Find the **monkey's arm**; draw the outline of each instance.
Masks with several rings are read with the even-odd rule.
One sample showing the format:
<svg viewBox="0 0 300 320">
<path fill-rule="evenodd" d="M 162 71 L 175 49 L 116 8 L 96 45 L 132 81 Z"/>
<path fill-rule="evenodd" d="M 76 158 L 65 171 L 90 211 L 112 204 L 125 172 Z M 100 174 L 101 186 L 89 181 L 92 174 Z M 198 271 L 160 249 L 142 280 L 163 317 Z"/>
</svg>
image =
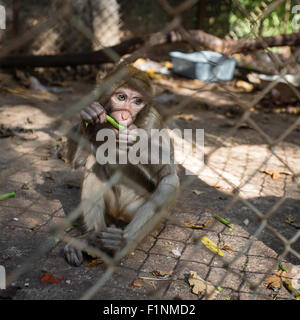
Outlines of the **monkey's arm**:
<svg viewBox="0 0 300 320">
<path fill-rule="evenodd" d="M 152 230 L 156 227 L 159 222 L 161 222 L 162 217 L 160 217 L 156 214 L 162 209 L 169 211 L 177 196 L 179 185 L 179 180 L 176 173 L 172 173 L 162 178 L 157 187 L 148 200 L 138 209 L 130 223 L 126 227 L 124 230 L 113 227 L 114 228 L 108 228 L 101 233 L 101 240 L 102 248 L 116 251 L 121 250 L 130 240 L 137 244 Z M 149 227 L 148 223 L 152 223 L 152 226 Z"/>
<path fill-rule="evenodd" d="M 136 237 L 137 233 L 142 234 L 142 230 L 144 227 L 149 228 L 146 224 L 153 218 L 158 211 L 164 208 L 169 210 L 176 198 L 178 192 L 179 186 L 179 179 L 176 173 L 172 173 L 162 178 L 158 185 L 156 189 L 146 203 L 140 207 L 136 213 L 133 219 L 127 226 L 125 229 L 125 235 L 128 240 L 132 239 Z M 157 225 L 153 225 L 153 229 L 154 227 Z"/>
</svg>

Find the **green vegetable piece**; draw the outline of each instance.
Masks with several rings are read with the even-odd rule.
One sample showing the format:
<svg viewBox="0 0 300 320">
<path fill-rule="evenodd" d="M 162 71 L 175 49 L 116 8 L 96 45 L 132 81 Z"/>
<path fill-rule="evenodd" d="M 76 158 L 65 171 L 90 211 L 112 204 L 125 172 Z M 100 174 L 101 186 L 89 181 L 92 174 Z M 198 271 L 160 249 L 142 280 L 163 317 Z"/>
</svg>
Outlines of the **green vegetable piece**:
<svg viewBox="0 0 300 320">
<path fill-rule="evenodd" d="M 10 192 L 12 193 L 8 193 L 1 195 L 0 196 L 0 200 L 4 200 L 8 198 L 15 197 L 16 193 L 14 192 Z"/>
<path fill-rule="evenodd" d="M 288 272 L 288 270 L 281 264 L 279 264 L 279 268 L 283 271 Z"/>
<path fill-rule="evenodd" d="M 106 115 L 106 117 L 107 121 L 111 123 L 113 126 L 119 130 L 121 130 L 125 129 L 125 126 L 119 124 L 115 119 L 108 115 Z"/>
<path fill-rule="evenodd" d="M 86 129 L 88 127 L 89 123 L 90 122 L 86 121 L 85 122 Z"/>
<path fill-rule="evenodd" d="M 215 220 L 216 219 L 225 225 L 230 228 L 232 228 L 231 224 L 225 219 L 216 214 L 214 216 Z"/>
<path fill-rule="evenodd" d="M 57 243 L 61 240 L 57 237 L 54 237 L 55 244 L 56 243 Z"/>
</svg>

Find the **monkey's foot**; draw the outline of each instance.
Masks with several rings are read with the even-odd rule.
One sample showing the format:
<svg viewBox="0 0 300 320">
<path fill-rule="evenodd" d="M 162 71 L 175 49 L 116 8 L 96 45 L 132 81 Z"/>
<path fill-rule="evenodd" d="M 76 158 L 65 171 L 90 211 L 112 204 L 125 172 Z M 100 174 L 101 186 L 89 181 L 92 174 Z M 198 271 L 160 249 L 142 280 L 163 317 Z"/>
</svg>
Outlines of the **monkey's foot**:
<svg viewBox="0 0 300 320">
<path fill-rule="evenodd" d="M 66 259 L 69 264 L 77 267 L 81 265 L 83 261 L 83 255 L 82 251 L 74 247 L 69 244 L 67 244 L 64 248 L 64 254 Z"/>
</svg>

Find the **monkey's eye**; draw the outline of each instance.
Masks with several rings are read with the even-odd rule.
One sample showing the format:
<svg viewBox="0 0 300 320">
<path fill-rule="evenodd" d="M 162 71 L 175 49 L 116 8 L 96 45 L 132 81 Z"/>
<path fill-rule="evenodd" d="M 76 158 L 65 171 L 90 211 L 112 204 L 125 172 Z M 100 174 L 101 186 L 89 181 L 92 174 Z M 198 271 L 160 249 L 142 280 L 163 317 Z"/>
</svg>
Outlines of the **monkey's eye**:
<svg viewBox="0 0 300 320">
<path fill-rule="evenodd" d="M 118 94 L 117 96 L 118 100 L 123 101 L 125 100 L 125 95 L 123 94 Z"/>
<path fill-rule="evenodd" d="M 143 100 L 140 98 L 136 98 L 135 100 L 135 104 L 139 105 L 143 103 Z"/>
</svg>

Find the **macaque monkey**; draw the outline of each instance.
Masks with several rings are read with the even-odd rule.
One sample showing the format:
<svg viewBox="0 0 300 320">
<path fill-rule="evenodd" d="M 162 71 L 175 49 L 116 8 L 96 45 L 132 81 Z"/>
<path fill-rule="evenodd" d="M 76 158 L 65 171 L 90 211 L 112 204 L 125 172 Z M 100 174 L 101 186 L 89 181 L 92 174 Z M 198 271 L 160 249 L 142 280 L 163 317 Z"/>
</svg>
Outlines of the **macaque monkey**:
<svg viewBox="0 0 300 320">
<path fill-rule="evenodd" d="M 84 166 L 84 171 L 82 185 L 81 198 L 83 209 L 83 219 L 87 233 L 87 243 L 97 246 L 101 249 L 111 253 L 118 251 L 137 233 L 143 224 L 152 219 L 161 207 L 170 209 L 175 201 L 179 186 L 179 182 L 173 157 L 173 148 L 171 152 L 171 164 L 134 164 L 130 163 L 117 165 L 124 173 L 118 183 L 106 192 L 96 204 L 91 200 L 96 199 L 99 192 L 115 171 L 114 167 L 109 164 L 101 165 L 97 161 L 95 153 L 83 149 L 80 144 L 70 139 L 69 159 L 75 168 Z M 101 96 L 99 100 L 84 108 L 80 113 L 80 123 L 77 127 L 78 132 L 91 143 L 91 150 L 96 148 L 104 142 L 96 141 L 97 132 L 103 128 L 110 128 L 115 132 L 117 145 L 126 152 L 136 143 L 138 127 L 144 129 L 150 134 L 151 129 L 162 129 L 163 125 L 159 114 L 152 105 L 152 86 L 147 74 L 129 65 L 118 67 L 105 78 L 106 80 L 116 76 L 122 67 L 126 72 L 124 77 L 116 82 Z M 83 260 L 82 252 L 68 243 L 64 250 L 67 261 L 72 265 L 79 266 Z M 107 114 L 112 117 L 126 129 L 118 130 L 107 121 Z M 98 86 L 102 82 L 97 79 Z"/>
</svg>

